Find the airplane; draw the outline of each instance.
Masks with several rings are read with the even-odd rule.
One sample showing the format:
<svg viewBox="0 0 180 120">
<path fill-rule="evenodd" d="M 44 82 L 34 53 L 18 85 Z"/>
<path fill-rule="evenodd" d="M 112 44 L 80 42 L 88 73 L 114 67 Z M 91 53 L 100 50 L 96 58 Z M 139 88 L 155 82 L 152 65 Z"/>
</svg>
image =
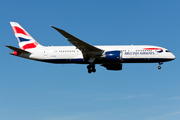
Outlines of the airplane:
<svg viewBox="0 0 180 120">
<path fill-rule="evenodd" d="M 170 61 L 175 59 L 175 57 L 170 51 L 165 48 L 156 46 L 148 45 L 129 45 L 99 46 L 94 46 L 85 42 L 81 40 L 61 29 L 60 29 L 53 26 L 50 26 L 56 30 L 66 38 L 70 43 L 74 45 L 75 46 L 51 46 L 47 47 L 43 46 L 36 41 L 21 25 L 16 22 L 10 22 L 16 38 L 17 38 L 19 45 L 20 49 L 12 46 L 6 45 L 6 47 L 7 47 L 14 51 L 9 54 L 13 54 L 12 55 L 28 59 L 45 62 L 51 63 L 62 64 L 68 64 L 72 63 L 77 64 L 87 64 L 88 73 L 96 72 L 95 65 L 99 64 L 104 67 L 108 70 L 122 70 L 122 64 L 125 63 L 159 63 L 158 69 L 161 69 L 161 65 L 165 62 Z"/>
</svg>

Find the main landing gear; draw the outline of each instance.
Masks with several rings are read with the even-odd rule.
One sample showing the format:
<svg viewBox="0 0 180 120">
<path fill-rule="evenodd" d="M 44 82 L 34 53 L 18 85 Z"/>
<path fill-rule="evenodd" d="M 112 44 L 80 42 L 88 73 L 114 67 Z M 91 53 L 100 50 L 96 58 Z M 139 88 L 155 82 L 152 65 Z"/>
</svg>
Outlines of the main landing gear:
<svg viewBox="0 0 180 120">
<path fill-rule="evenodd" d="M 160 71 L 161 67 L 160 65 L 164 64 L 162 63 L 164 62 L 159 62 L 158 70 L 159 69 Z"/>
<path fill-rule="evenodd" d="M 96 72 L 95 65 L 96 64 L 90 64 L 87 66 L 88 72 L 89 73 L 94 72 L 95 73 Z"/>
</svg>

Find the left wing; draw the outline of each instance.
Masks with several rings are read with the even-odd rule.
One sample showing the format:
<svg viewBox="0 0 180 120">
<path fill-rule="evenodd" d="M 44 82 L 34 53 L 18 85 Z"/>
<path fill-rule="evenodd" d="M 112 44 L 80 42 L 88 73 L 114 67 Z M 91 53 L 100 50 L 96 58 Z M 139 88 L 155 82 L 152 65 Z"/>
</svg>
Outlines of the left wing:
<svg viewBox="0 0 180 120">
<path fill-rule="evenodd" d="M 50 26 L 53 28 L 63 35 L 63 36 L 67 38 L 70 43 L 72 44 L 82 52 L 84 59 L 87 59 L 85 60 L 92 58 L 99 58 L 102 54 L 104 51 L 105 50 L 100 49 L 89 44 L 77 38 L 63 30 L 55 27 L 54 26 Z"/>
</svg>

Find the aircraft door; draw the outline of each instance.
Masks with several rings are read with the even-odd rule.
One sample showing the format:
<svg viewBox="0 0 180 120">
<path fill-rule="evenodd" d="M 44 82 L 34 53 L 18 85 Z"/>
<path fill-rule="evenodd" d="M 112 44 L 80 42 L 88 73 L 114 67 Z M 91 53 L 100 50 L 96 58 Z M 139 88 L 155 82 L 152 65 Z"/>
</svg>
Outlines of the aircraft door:
<svg viewBox="0 0 180 120">
<path fill-rule="evenodd" d="M 48 59 L 48 50 L 46 49 L 42 52 L 44 52 L 44 59 Z"/>
</svg>

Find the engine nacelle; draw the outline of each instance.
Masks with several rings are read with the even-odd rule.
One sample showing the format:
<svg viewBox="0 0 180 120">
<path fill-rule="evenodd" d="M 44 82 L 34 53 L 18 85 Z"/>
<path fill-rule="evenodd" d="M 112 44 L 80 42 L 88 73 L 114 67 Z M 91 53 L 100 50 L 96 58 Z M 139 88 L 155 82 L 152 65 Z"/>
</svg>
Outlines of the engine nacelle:
<svg viewBox="0 0 180 120">
<path fill-rule="evenodd" d="M 122 59 L 122 52 L 120 51 L 108 51 L 106 52 L 105 53 L 105 59 L 109 61 L 116 61 L 114 62 L 118 61 L 121 61 Z"/>
<path fill-rule="evenodd" d="M 117 63 L 119 64 L 104 64 L 100 65 L 103 66 L 108 70 L 122 70 L 122 63 Z"/>
</svg>

